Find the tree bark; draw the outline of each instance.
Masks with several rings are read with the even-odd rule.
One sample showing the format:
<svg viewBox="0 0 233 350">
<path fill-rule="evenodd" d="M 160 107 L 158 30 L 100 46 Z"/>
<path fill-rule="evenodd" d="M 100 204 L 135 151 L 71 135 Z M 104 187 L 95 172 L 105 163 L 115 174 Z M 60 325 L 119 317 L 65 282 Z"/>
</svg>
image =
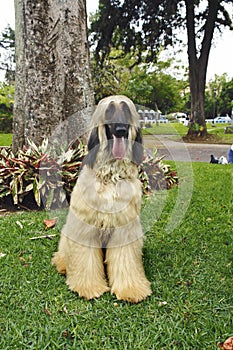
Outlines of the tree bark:
<svg viewBox="0 0 233 350">
<path fill-rule="evenodd" d="M 94 103 L 94 96 L 91 84 L 89 56 L 89 51 L 87 39 L 86 0 L 15 0 L 16 26 L 16 84 L 13 131 L 13 149 L 16 150 L 23 147 L 30 140 L 34 141 L 38 146 L 44 138 L 57 138 L 60 142 L 69 143 L 86 132 L 93 109 Z"/>
<path fill-rule="evenodd" d="M 208 2 L 209 9 L 208 16 L 205 23 L 203 41 L 202 39 L 200 53 L 198 58 L 195 29 L 195 16 L 194 11 L 195 5 L 195 1 L 189 0 L 185 0 L 186 10 L 187 27 L 188 43 L 189 76 L 191 100 L 191 113 L 190 124 L 188 132 L 189 137 L 195 135 L 203 137 L 207 136 L 207 130 L 205 121 L 204 108 L 205 87 L 206 81 L 206 75 L 209 55 L 218 11 L 219 5 L 219 0 L 212 0 Z"/>
</svg>

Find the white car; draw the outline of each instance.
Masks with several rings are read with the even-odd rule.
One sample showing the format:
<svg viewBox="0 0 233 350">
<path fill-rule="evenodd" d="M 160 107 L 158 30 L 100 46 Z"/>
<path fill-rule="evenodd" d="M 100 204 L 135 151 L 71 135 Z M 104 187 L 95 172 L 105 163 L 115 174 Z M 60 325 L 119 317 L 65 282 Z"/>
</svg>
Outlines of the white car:
<svg viewBox="0 0 233 350">
<path fill-rule="evenodd" d="M 176 118 L 178 122 L 179 120 L 179 123 L 183 123 L 184 124 L 187 119 L 187 115 L 184 113 L 179 112 L 174 115 L 175 120 Z"/>
<path fill-rule="evenodd" d="M 221 116 L 214 118 L 214 123 L 231 123 L 232 121 L 232 120 L 228 115 L 226 116 Z"/>
</svg>

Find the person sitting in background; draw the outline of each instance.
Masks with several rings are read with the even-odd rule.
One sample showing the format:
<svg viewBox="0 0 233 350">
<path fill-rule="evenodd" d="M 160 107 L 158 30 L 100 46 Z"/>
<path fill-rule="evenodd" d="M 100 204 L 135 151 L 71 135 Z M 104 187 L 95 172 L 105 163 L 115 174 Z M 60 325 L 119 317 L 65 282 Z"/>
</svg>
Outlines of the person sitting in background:
<svg viewBox="0 0 233 350">
<path fill-rule="evenodd" d="M 233 164 L 233 144 L 232 144 L 228 152 L 228 163 Z"/>
</svg>

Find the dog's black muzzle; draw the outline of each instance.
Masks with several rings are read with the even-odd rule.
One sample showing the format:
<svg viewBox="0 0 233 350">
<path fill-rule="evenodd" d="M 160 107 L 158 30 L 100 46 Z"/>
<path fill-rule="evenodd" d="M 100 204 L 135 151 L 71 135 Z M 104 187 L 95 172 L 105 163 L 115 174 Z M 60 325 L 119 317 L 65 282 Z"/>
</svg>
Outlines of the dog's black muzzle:
<svg viewBox="0 0 233 350">
<path fill-rule="evenodd" d="M 123 138 L 121 137 L 128 138 L 129 125 L 128 124 L 118 123 L 113 123 L 111 124 L 106 126 L 107 135 L 108 139 L 112 139 L 112 135 L 113 135 L 118 138 Z"/>
</svg>

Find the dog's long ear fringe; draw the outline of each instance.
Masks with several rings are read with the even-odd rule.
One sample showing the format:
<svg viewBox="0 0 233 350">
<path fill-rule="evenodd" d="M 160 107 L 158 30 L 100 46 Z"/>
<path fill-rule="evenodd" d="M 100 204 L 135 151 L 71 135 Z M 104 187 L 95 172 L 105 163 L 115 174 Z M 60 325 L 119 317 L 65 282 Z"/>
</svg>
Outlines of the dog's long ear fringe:
<svg viewBox="0 0 233 350">
<path fill-rule="evenodd" d="M 89 138 L 88 145 L 88 153 L 86 157 L 84 158 L 82 166 L 83 165 L 88 165 L 92 168 L 93 168 L 99 149 L 99 140 L 98 131 L 98 127 L 94 127 L 92 131 Z"/>
<path fill-rule="evenodd" d="M 133 162 L 134 162 L 138 165 L 142 163 L 143 157 L 143 151 L 142 140 L 142 136 L 141 129 L 137 129 L 137 132 L 135 140 L 133 146 L 132 150 L 133 156 Z"/>
</svg>

